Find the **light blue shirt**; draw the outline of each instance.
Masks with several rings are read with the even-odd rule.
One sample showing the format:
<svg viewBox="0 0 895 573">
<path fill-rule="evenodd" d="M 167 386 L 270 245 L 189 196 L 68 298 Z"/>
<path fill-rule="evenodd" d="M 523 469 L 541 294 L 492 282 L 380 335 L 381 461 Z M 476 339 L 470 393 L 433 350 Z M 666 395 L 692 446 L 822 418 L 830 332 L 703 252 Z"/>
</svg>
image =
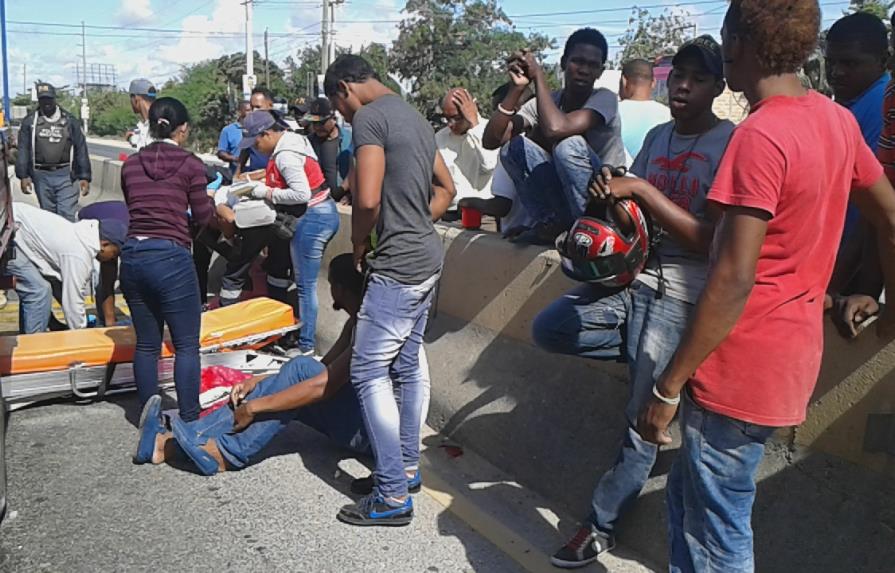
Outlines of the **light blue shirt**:
<svg viewBox="0 0 895 573">
<path fill-rule="evenodd" d="M 635 158 L 639 154 L 646 136 L 649 131 L 656 126 L 671 121 L 670 109 L 661 103 L 651 100 L 644 101 L 624 100 L 619 103 L 619 114 L 621 118 L 621 130 L 624 146 L 630 157 Z"/>
<path fill-rule="evenodd" d="M 229 154 L 239 156 L 239 145 L 242 139 L 242 130 L 239 122 L 234 122 L 224 127 L 220 134 L 218 147 L 219 151 L 223 151 Z M 236 170 L 236 163 L 229 163 L 231 174 L 234 174 Z"/>
</svg>

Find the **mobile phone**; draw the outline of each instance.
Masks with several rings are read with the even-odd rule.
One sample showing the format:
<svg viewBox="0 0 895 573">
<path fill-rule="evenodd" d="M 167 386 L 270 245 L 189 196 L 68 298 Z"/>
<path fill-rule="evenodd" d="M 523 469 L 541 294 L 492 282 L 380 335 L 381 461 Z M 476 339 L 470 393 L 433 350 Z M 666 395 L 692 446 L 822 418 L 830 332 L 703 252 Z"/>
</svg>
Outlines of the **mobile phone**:
<svg viewBox="0 0 895 573">
<path fill-rule="evenodd" d="M 874 314 L 867 317 L 860 322 L 855 326 L 855 333 L 856 337 L 859 334 L 869 326 L 876 322 L 879 318 L 879 314 Z"/>
</svg>

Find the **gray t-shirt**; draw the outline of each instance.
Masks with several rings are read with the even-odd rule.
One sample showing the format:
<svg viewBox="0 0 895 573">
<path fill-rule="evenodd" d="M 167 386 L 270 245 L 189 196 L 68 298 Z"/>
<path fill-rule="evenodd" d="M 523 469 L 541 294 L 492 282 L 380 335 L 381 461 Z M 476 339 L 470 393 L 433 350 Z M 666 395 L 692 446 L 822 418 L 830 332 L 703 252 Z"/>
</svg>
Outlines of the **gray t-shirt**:
<svg viewBox="0 0 895 573">
<path fill-rule="evenodd" d="M 618 96 L 613 92 L 605 88 L 600 88 L 594 90 L 589 98 L 581 109 L 590 109 L 602 117 L 604 121 L 604 125 L 588 130 L 585 134 L 585 138 L 602 163 L 618 166 L 626 165 L 626 155 L 621 133 L 621 121 L 618 111 Z M 537 106 L 537 98 L 532 98 L 521 107 L 518 113 L 524 120 L 527 126 L 533 128 L 538 125 L 539 117 Z M 553 101 L 561 108 L 562 89 L 552 93 Z"/>
<path fill-rule="evenodd" d="M 354 149 L 358 150 L 365 145 L 373 145 L 383 148 L 385 153 L 385 171 L 378 222 L 376 227 L 377 241 L 374 253 L 369 262 L 372 270 L 404 284 L 420 284 L 441 270 L 443 259 L 443 246 L 432 222 L 429 204 L 432 194 L 433 167 L 436 149 L 433 129 L 420 114 L 397 95 L 386 95 L 358 109 L 352 121 Z"/>
<path fill-rule="evenodd" d="M 706 197 L 735 126 L 732 122 L 725 120 L 701 135 L 680 135 L 674 131 L 674 121 L 657 126 L 648 133 L 641 150 L 630 169 L 632 173 L 647 180 L 680 207 L 700 218 L 705 218 Z M 684 248 L 666 234 L 658 247 L 658 257 L 652 255 L 648 267 L 636 279 L 654 289 L 659 289 L 659 277 L 658 266 L 661 262 L 667 295 L 691 304 L 696 303 L 704 287 L 707 278 L 708 256 Z"/>
</svg>

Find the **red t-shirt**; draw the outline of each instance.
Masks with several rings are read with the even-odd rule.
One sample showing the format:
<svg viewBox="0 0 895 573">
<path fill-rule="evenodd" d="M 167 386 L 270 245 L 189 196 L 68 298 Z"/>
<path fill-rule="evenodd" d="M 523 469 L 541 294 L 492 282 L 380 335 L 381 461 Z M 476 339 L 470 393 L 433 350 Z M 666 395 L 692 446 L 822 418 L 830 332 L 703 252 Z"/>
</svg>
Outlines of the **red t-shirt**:
<svg viewBox="0 0 895 573">
<path fill-rule="evenodd" d="M 729 335 L 702 364 L 689 383 L 694 400 L 708 410 L 751 423 L 779 427 L 802 423 L 819 373 L 823 344 L 822 318 L 824 293 L 831 276 L 851 188 L 868 188 L 883 175 L 882 167 L 865 143 L 852 113 L 813 91 L 802 97 L 774 97 L 761 102 L 734 132 L 707 199 L 723 205 L 762 209 L 771 215 L 757 264 L 755 285 L 740 318 Z"/>
</svg>

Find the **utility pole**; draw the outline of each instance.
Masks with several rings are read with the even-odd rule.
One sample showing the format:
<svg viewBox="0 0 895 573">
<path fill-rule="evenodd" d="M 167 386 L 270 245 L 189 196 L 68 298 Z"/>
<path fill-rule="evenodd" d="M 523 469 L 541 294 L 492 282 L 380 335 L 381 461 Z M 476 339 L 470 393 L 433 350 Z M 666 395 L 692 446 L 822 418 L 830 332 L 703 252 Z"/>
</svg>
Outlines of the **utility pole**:
<svg viewBox="0 0 895 573">
<path fill-rule="evenodd" d="M 270 88 L 270 73 L 269 69 L 268 48 L 268 29 L 266 26 L 264 34 L 264 46 L 265 68 L 265 87 Z"/>
<path fill-rule="evenodd" d="M 3 105 L 4 123 L 9 121 L 10 115 L 10 108 L 8 62 L 7 45 L 6 20 L 6 13 L 5 0 L 0 0 L 0 29 L 0 35 L 2 35 L 2 41 L 3 89 Z"/>
<path fill-rule="evenodd" d="M 26 62 L 23 66 L 23 93 L 27 93 L 28 92 L 27 85 L 27 64 Z"/>
<path fill-rule="evenodd" d="M 248 100 L 255 85 L 254 66 L 253 29 L 252 19 L 253 13 L 253 0 L 245 0 L 244 2 L 246 13 L 246 74 L 243 79 L 243 93 L 244 99 Z"/>
<path fill-rule="evenodd" d="M 82 19 L 82 63 L 84 71 L 83 80 L 83 89 L 81 103 L 81 116 L 85 133 L 88 133 L 89 108 L 87 89 L 87 75 L 86 52 L 86 41 L 85 24 Z"/>
<path fill-rule="evenodd" d="M 321 36 L 321 75 L 325 74 L 330 64 L 330 51 L 329 47 L 330 39 L 330 13 L 332 9 L 331 4 L 331 0 L 323 0 L 322 5 Z"/>
</svg>

